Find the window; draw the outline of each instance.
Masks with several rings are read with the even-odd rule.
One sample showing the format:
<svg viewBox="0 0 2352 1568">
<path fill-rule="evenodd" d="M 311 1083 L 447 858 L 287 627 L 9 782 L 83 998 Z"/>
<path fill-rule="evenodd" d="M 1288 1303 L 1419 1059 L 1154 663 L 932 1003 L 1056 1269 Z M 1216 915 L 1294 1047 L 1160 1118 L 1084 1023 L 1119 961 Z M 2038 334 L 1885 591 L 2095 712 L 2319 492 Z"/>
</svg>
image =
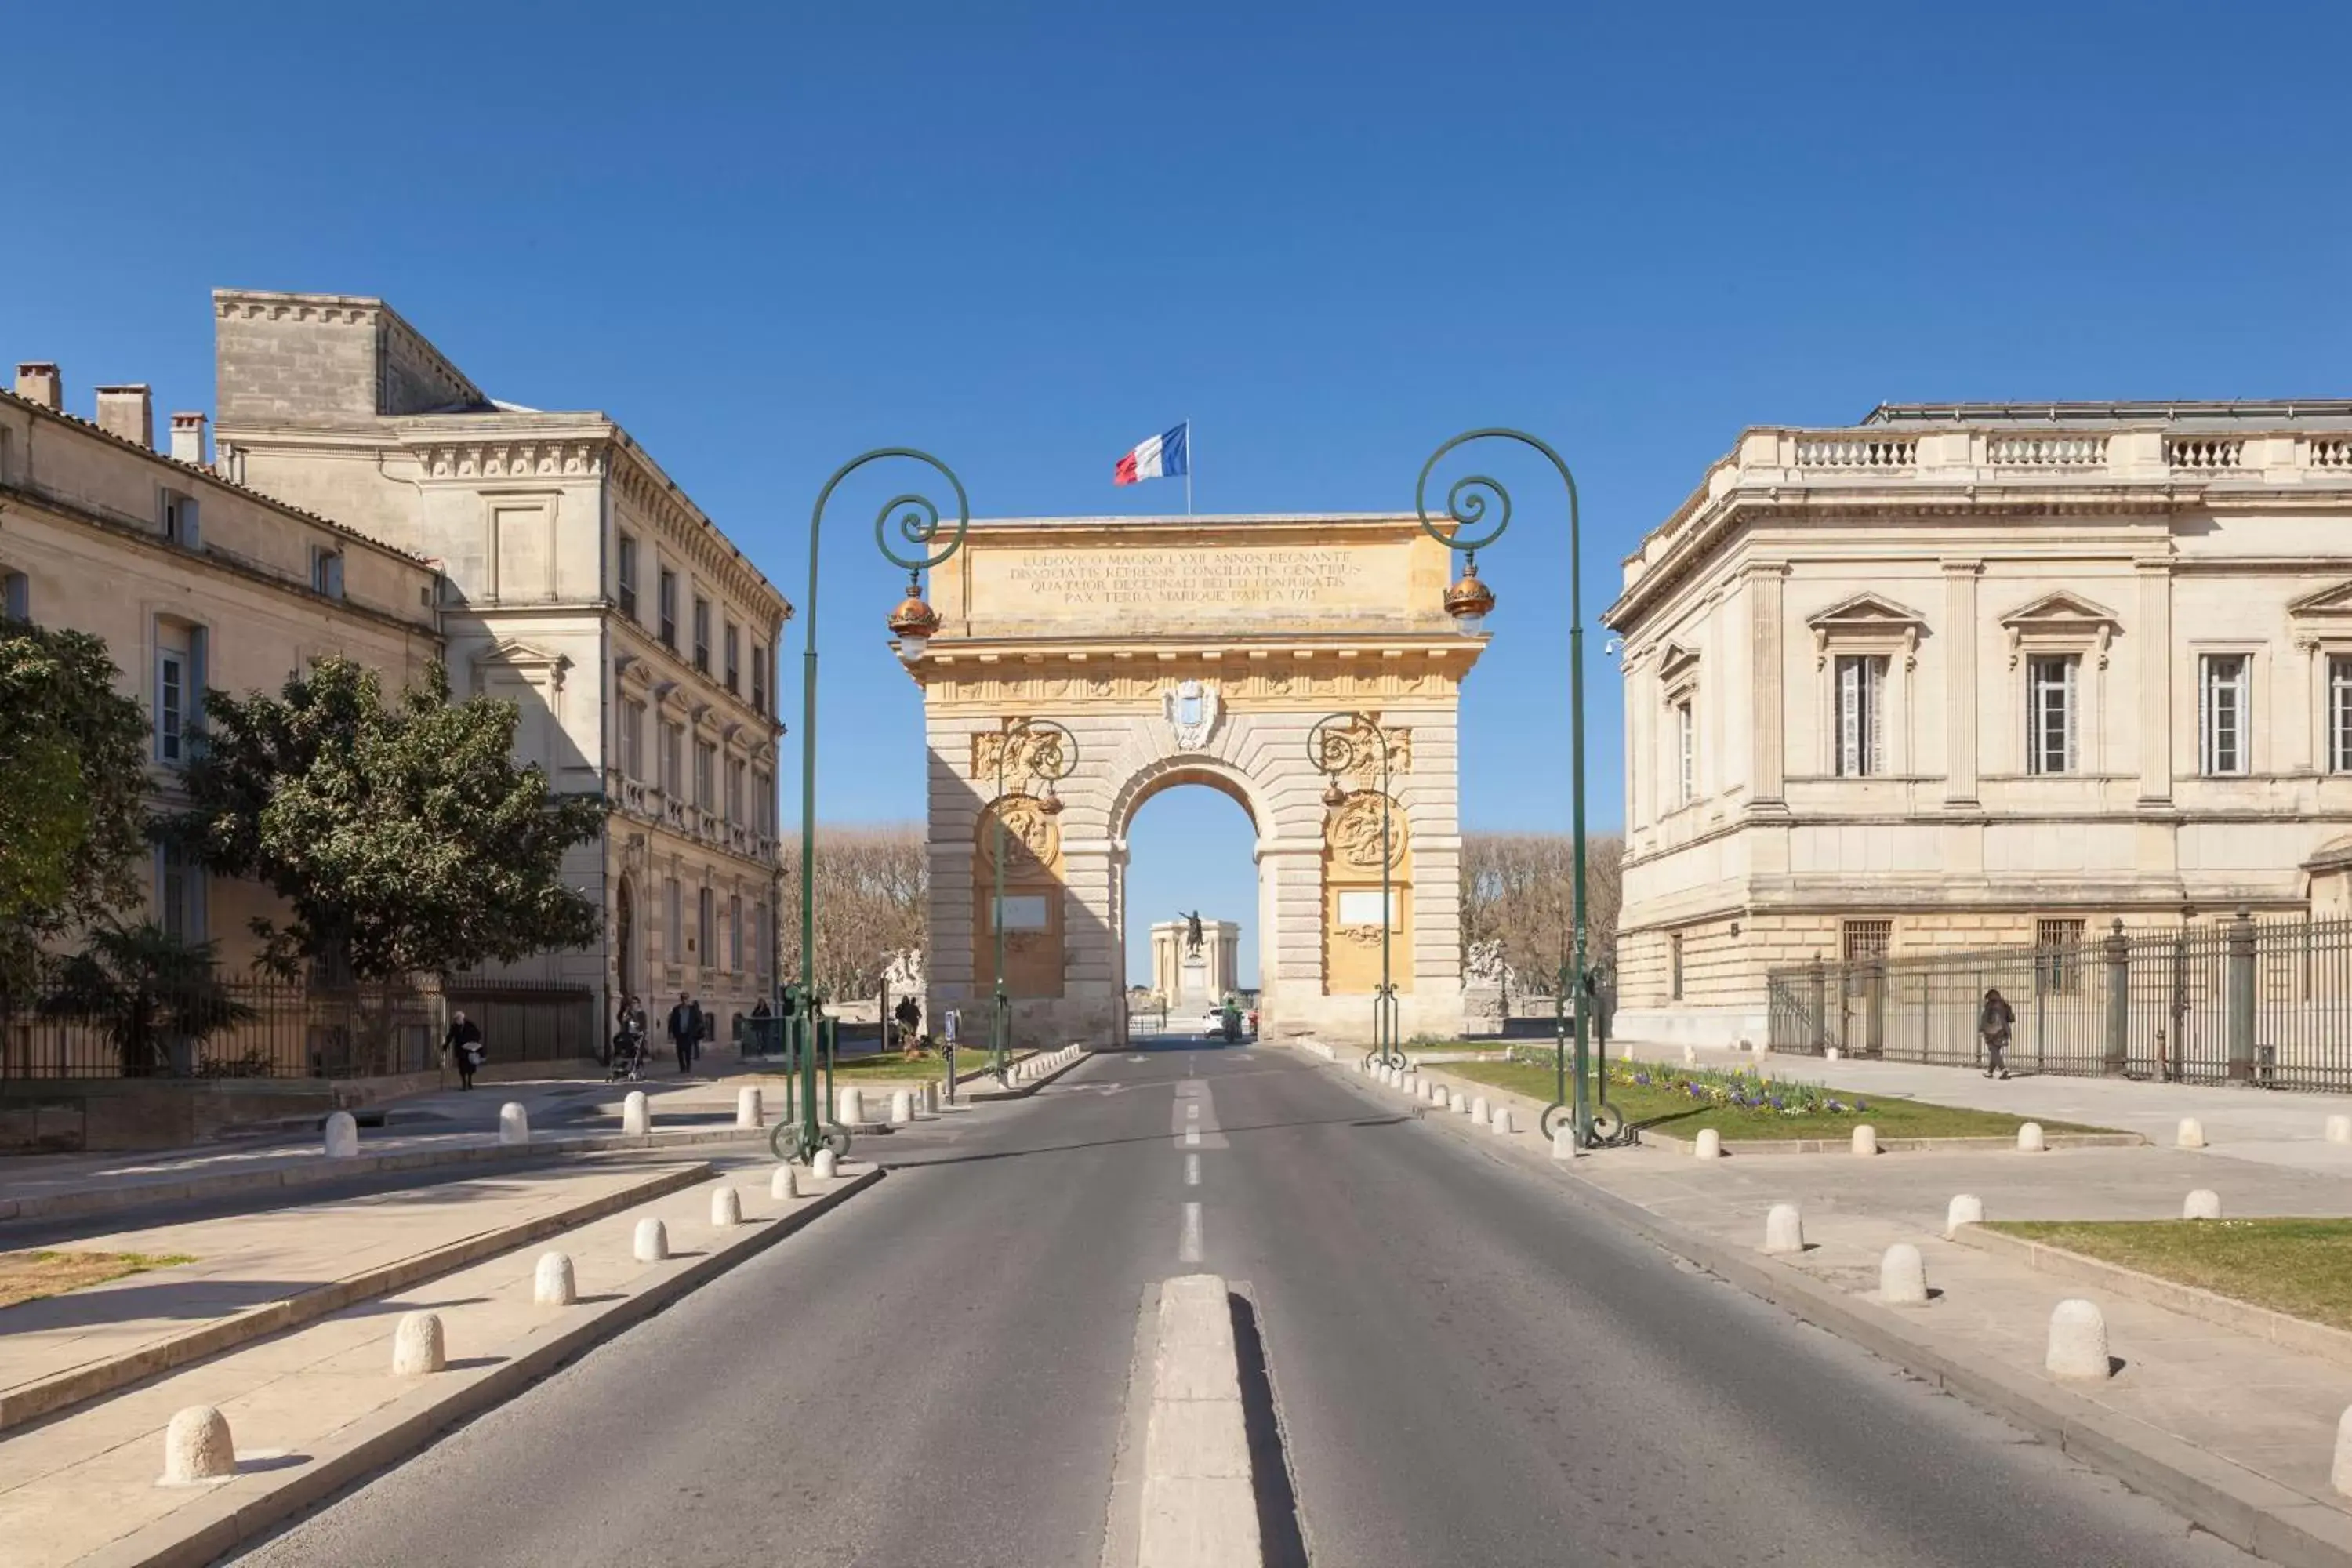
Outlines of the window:
<svg viewBox="0 0 2352 1568">
<path fill-rule="evenodd" d="M 2059 774 L 2075 772 L 2077 763 L 2078 656 L 2035 657 L 2028 661 L 2028 702 L 2027 772 L 2033 774 Z"/>
<path fill-rule="evenodd" d="M 714 938 L 715 909 L 715 895 L 711 889 L 706 886 L 698 890 L 697 938 L 694 949 L 703 963 L 715 964 L 716 944 Z"/>
<path fill-rule="evenodd" d="M 1687 805 L 1696 798 L 1696 729 L 1693 700 L 1685 699 L 1675 705 L 1675 731 L 1677 751 L 1678 805 Z"/>
<path fill-rule="evenodd" d="M 725 625 L 723 635 L 724 664 L 724 683 L 730 695 L 740 695 L 739 628 L 731 623 Z"/>
<path fill-rule="evenodd" d="M 716 760 L 716 746 L 709 742 L 698 742 L 695 749 L 694 795 L 692 803 L 706 813 L 713 809 L 714 773 Z"/>
<path fill-rule="evenodd" d="M 727 763 L 726 814 L 729 823 L 743 825 L 745 765 L 741 762 L 730 760 Z"/>
<path fill-rule="evenodd" d="M 2249 772 L 2246 718 L 2250 696 L 2251 657 L 2243 654 L 2205 655 L 2200 659 L 2200 764 L 2202 773 L 2212 776 L 2241 775 Z"/>
<path fill-rule="evenodd" d="M 207 940 L 206 884 L 205 870 L 177 847 L 167 845 L 156 848 L 154 903 L 156 923 L 175 942 L 193 945 Z"/>
<path fill-rule="evenodd" d="M 1842 954 L 1847 961 L 1868 961 L 1886 958 L 1891 946 L 1892 921 L 1887 920 L 1858 920 L 1844 921 L 1842 930 Z"/>
<path fill-rule="evenodd" d="M 679 962 L 683 950 L 681 889 L 679 882 L 674 877 L 664 879 L 666 922 L 666 956 L 671 963 Z"/>
<path fill-rule="evenodd" d="M 675 652 L 677 647 L 677 577 L 674 572 L 666 568 L 659 571 L 657 591 L 658 637 L 663 645 Z"/>
<path fill-rule="evenodd" d="M 2330 655 L 2327 661 L 2329 752 L 2331 772 L 2352 773 L 2352 655 Z"/>
<path fill-rule="evenodd" d="M 1847 777 L 1871 776 L 1884 772 L 1883 715 L 1886 657 L 1864 656 L 1840 656 L 1836 660 L 1836 711 L 1837 775 Z"/>
<path fill-rule="evenodd" d="M 331 598 L 341 599 L 344 595 L 344 558 L 340 551 L 313 546 L 311 552 L 310 570 L 312 591 Z"/>
<path fill-rule="evenodd" d="M 620 612 L 634 622 L 637 615 L 637 547 L 635 538 L 622 532 L 617 539 L 615 597 Z"/>
<path fill-rule="evenodd" d="M 167 490 L 163 492 L 163 526 L 165 540 L 188 549 L 197 548 L 201 543 L 198 504 L 194 498 L 181 492 Z"/>
<path fill-rule="evenodd" d="M 659 786 L 666 795 L 677 797 L 682 791 L 681 753 L 682 731 L 679 725 L 665 721 L 660 727 Z"/>
<path fill-rule="evenodd" d="M 153 700 L 154 752 L 156 762 L 173 766 L 184 764 L 189 757 L 204 686 L 204 629 L 160 618 L 155 624 L 155 656 Z"/>
<path fill-rule="evenodd" d="M 772 777 L 764 771 L 754 771 L 752 775 L 753 812 L 756 828 L 763 835 L 772 836 L 776 829 L 775 812 L 776 805 Z"/>
<path fill-rule="evenodd" d="M 1685 937 L 1680 933 L 1671 933 L 1668 938 L 1670 976 L 1670 999 L 1675 1001 L 1684 999 L 1685 990 L 1684 969 L 1684 952 Z"/>
<path fill-rule="evenodd" d="M 769 715 L 767 668 L 768 654 L 765 646 L 755 641 L 751 646 L 751 687 L 752 706 L 764 716 Z"/>
<path fill-rule="evenodd" d="M 624 776 L 632 780 L 642 780 L 644 776 L 643 753 L 643 732 L 646 717 L 645 704 L 633 700 L 624 700 L 621 709 L 621 753 Z"/>
<path fill-rule="evenodd" d="M 2035 972 L 2036 988 L 2043 994 L 2078 994 L 2082 986 L 2081 950 L 2085 931 L 2085 920 L 2060 918 L 2037 920 Z"/>
<path fill-rule="evenodd" d="M 29 599 L 29 579 L 24 573 L 0 573 L 0 614 L 12 620 L 28 622 L 32 619 Z"/>
<path fill-rule="evenodd" d="M 743 908 L 740 895 L 731 895 L 729 903 L 728 923 L 729 934 L 729 970 L 740 973 L 743 968 Z"/>
<path fill-rule="evenodd" d="M 697 596 L 693 603 L 693 664 L 698 672 L 708 676 L 710 669 L 710 606 L 708 600 Z"/>
</svg>

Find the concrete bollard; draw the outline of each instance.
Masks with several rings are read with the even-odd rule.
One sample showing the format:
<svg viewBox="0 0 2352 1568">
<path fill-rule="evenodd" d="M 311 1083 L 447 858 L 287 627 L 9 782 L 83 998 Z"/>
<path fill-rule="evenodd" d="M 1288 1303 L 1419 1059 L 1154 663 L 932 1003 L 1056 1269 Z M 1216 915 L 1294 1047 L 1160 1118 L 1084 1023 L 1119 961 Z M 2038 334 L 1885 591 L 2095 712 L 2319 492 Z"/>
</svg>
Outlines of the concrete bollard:
<svg viewBox="0 0 2352 1568">
<path fill-rule="evenodd" d="M 394 1334 L 392 1372 L 395 1376 L 416 1376 L 442 1373 L 446 1366 L 446 1343 L 443 1323 L 437 1313 L 420 1311 L 404 1314 L 399 1321 Z"/>
<path fill-rule="evenodd" d="M 1974 1194 L 1957 1194 L 1949 1201 L 1944 1235 L 1948 1240 L 1956 1237 L 1959 1226 L 1966 1224 L 1980 1224 L 1984 1221 L 1985 1212 L 1981 1199 Z"/>
<path fill-rule="evenodd" d="M 1556 1161 L 1571 1161 L 1580 1153 L 1574 1142 L 1574 1130 L 1572 1124 L 1564 1120 L 1554 1130 L 1551 1139 L 1551 1157 Z"/>
<path fill-rule="evenodd" d="M 2325 1138 L 2326 1142 L 2338 1144 L 2352 1144 L 2352 1117 L 2342 1115 L 2331 1115 L 2326 1118 L 2325 1125 Z"/>
<path fill-rule="evenodd" d="M 1497 1135 L 1511 1135 L 1515 1131 L 1513 1111 L 1509 1106 L 1498 1103 L 1491 1110 L 1489 1124 Z"/>
<path fill-rule="evenodd" d="M 795 1169 L 787 1163 L 777 1167 L 772 1175 L 771 1187 L 771 1199 L 783 1200 L 798 1198 L 800 1194 Z"/>
<path fill-rule="evenodd" d="M 725 1185 L 714 1189 L 710 1195 L 710 1225 L 717 1228 L 731 1228 L 741 1225 L 743 1217 L 740 1193 L 733 1185 Z"/>
<path fill-rule="evenodd" d="M 914 1121 L 914 1096 L 910 1090 L 893 1091 L 889 1103 L 889 1118 L 892 1125 L 907 1125 Z"/>
<path fill-rule="evenodd" d="M 1853 1131 L 1851 1140 L 1851 1152 L 1857 1156 L 1874 1156 L 1879 1152 L 1874 1127 L 1866 1123 L 1855 1127 Z"/>
<path fill-rule="evenodd" d="M 527 1108 L 520 1102 L 509 1101 L 500 1107 L 498 1134 L 499 1143 L 503 1146 L 525 1145 L 530 1142 Z"/>
<path fill-rule="evenodd" d="M 1444 1109 L 1449 1103 L 1449 1093 L 1442 1083 L 1433 1081 L 1429 1084 L 1427 1097 L 1430 1103 L 1440 1109 Z"/>
<path fill-rule="evenodd" d="M 232 1435 L 225 1415 L 214 1405 L 199 1405 L 184 1408 L 173 1415 L 165 1433 L 163 1485 L 185 1486 L 228 1479 L 235 1474 L 236 1462 Z"/>
<path fill-rule="evenodd" d="M 2331 1468 L 2331 1483 L 2336 1493 L 2352 1496 L 2352 1407 L 2348 1407 L 2339 1420 Z"/>
<path fill-rule="evenodd" d="M 550 1251 L 541 1255 L 537 1262 L 534 1277 L 534 1304 L 541 1306 L 568 1306 L 577 1302 L 576 1279 L 572 1260 L 562 1251 Z"/>
<path fill-rule="evenodd" d="M 1723 1157 L 1720 1135 L 1716 1129 L 1701 1129 L 1696 1136 L 1694 1142 L 1694 1156 L 1701 1160 L 1717 1160 Z"/>
<path fill-rule="evenodd" d="M 2060 1302 L 2051 1317 L 2045 1369 L 2053 1377 L 2072 1379 L 2105 1379 L 2111 1373 L 2106 1328 L 2099 1307 L 2087 1300 L 2071 1299 Z"/>
<path fill-rule="evenodd" d="M 1884 1303 L 1894 1306 L 1925 1306 L 1929 1300 L 1921 1254 L 1915 1245 L 1897 1242 L 1888 1247 L 1882 1255 L 1880 1269 L 1880 1299 Z"/>
<path fill-rule="evenodd" d="M 921 1108 L 924 1113 L 936 1115 L 940 1108 L 940 1083 L 936 1080 L 929 1080 L 924 1083 L 921 1092 Z"/>
<path fill-rule="evenodd" d="M 739 1130 L 758 1130 L 765 1126 L 761 1089 L 757 1087 L 746 1087 L 738 1091 L 735 1126 Z"/>
<path fill-rule="evenodd" d="M 634 1233 L 633 1254 L 635 1260 L 644 1263 L 662 1261 L 668 1258 L 668 1241 L 666 1225 L 660 1219 L 649 1217 L 639 1221 Z"/>
<path fill-rule="evenodd" d="M 1834 1062 L 1842 1059 L 1842 1052 L 1839 1047 L 1829 1047 L 1824 1048 L 1824 1059 L 1831 1062 Z"/>
<path fill-rule="evenodd" d="M 1483 1126 L 1487 1124 L 1489 1118 L 1489 1107 L 1485 1096 L 1474 1097 L 1471 1102 L 1470 1114 L 1474 1124 Z"/>
<path fill-rule="evenodd" d="M 2196 1189 L 2189 1193 L 2184 1201 L 2182 1217 L 2187 1220 L 2219 1220 L 2221 1216 L 2221 1203 L 2217 1193 L 2210 1189 Z"/>
<path fill-rule="evenodd" d="M 324 1152 L 327 1158 L 354 1158 L 360 1151 L 356 1121 L 349 1112 L 338 1110 L 329 1115 L 325 1121 L 323 1138 Z"/>
<path fill-rule="evenodd" d="M 1800 1208 L 1794 1204 L 1773 1205 L 1767 1215 L 1763 1250 L 1766 1254 L 1780 1255 L 1801 1254 L 1805 1248 Z"/>
<path fill-rule="evenodd" d="M 1470 1102 L 1463 1093 L 1456 1091 L 1450 1096 L 1450 1108 L 1454 1113 L 1467 1115 L 1470 1111 Z"/>
<path fill-rule="evenodd" d="M 835 1178 L 837 1168 L 837 1157 L 830 1147 L 819 1149 L 813 1158 L 811 1164 L 812 1176 L 816 1180 L 828 1182 Z"/>
<path fill-rule="evenodd" d="M 845 1125 L 853 1126 L 862 1123 L 865 1120 L 864 1098 L 862 1089 L 855 1085 L 844 1085 L 837 1091 L 836 1120 Z"/>
<path fill-rule="evenodd" d="M 2045 1141 L 2042 1128 L 2038 1122 L 2028 1121 L 2020 1126 L 2017 1135 L 2017 1150 L 2021 1152 L 2040 1152 L 2045 1150 Z"/>
<path fill-rule="evenodd" d="M 2181 1118 L 2178 1124 L 2176 1135 L 2176 1146 L 2184 1149 L 2200 1149 L 2206 1146 L 2206 1140 L 2200 1121 L 2195 1118 Z"/>
<path fill-rule="evenodd" d="M 1417 1097 L 1420 1091 L 1421 1085 L 1418 1074 L 1408 1069 L 1402 1075 L 1399 1087 L 1410 1097 Z"/>
<path fill-rule="evenodd" d="M 1693 1045 L 1685 1044 L 1682 1048 L 1682 1058 L 1685 1066 L 1696 1065 L 1697 1059 L 1696 1047 Z"/>
<path fill-rule="evenodd" d="M 642 1091 L 632 1091 L 624 1100 L 623 1130 L 624 1135 L 641 1136 L 649 1132 L 652 1123 L 647 1096 Z"/>
</svg>

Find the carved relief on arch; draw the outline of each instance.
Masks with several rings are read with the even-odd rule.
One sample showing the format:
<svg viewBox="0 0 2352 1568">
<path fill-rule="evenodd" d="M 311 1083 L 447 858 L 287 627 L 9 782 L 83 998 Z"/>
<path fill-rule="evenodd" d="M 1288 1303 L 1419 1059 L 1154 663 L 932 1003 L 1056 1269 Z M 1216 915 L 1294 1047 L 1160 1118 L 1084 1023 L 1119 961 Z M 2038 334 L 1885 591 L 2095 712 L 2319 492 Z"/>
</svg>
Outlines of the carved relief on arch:
<svg viewBox="0 0 2352 1568">
<path fill-rule="evenodd" d="M 982 868 L 992 872 L 998 838 L 994 820 L 1001 816 L 1004 827 L 1005 866 L 1008 878 L 1057 874 L 1062 862 L 1058 825 L 1039 798 L 1024 795 L 1007 795 L 982 813 L 977 824 L 975 849 Z"/>
<path fill-rule="evenodd" d="M 1360 791 L 1350 795 L 1343 805 L 1332 812 L 1326 826 L 1326 840 L 1337 870 L 1378 873 L 1382 865 L 1383 797 L 1376 791 Z M 1404 811 L 1391 799 L 1386 805 L 1388 865 L 1392 868 L 1402 866 L 1406 854 L 1408 832 Z"/>
</svg>

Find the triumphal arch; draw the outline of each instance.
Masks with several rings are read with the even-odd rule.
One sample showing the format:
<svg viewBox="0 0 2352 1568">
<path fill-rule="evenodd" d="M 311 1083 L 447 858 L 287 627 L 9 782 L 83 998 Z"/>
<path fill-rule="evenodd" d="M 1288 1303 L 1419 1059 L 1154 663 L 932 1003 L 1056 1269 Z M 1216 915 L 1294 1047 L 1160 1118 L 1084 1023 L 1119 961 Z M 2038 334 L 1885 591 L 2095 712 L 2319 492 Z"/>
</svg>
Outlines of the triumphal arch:
<svg viewBox="0 0 2352 1568">
<path fill-rule="evenodd" d="M 1125 1044 L 1127 831 L 1140 804 L 1164 789 L 1192 783 L 1221 790 L 1239 803 L 1255 828 L 1263 1035 L 1370 1043 L 1385 919 L 1400 1034 L 1456 1036 L 1462 1026 L 1456 731 L 1459 686 L 1486 643 L 1446 614 L 1450 552 L 1411 514 L 977 521 L 929 585 L 940 625 L 925 644 L 900 651 L 924 694 L 929 752 L 930 1016 L 959 1009 L 967 1040 L 983 1028 L 995 978 L 994 857 L 1003 818 L 1005 968 L 1017 1044 Z"/>
</svg>

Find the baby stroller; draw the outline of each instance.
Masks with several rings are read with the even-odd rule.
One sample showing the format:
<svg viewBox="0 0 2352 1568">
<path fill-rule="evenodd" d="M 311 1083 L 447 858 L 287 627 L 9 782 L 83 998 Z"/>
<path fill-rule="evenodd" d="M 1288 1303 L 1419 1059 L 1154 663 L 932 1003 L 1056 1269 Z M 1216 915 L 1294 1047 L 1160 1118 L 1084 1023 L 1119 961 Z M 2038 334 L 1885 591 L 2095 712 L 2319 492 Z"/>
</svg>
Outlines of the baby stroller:
<svg viewBox="0 0 2352 1568">
<path fill-rule="evenodd" d="M 608 1082 L 641 1081 L 644 1076 L 646 1054 L 646 1040 L 643 1035 L 635 1031 L 625 1030 L 614 1035 L 608 1068 Z"/>
</svg>

